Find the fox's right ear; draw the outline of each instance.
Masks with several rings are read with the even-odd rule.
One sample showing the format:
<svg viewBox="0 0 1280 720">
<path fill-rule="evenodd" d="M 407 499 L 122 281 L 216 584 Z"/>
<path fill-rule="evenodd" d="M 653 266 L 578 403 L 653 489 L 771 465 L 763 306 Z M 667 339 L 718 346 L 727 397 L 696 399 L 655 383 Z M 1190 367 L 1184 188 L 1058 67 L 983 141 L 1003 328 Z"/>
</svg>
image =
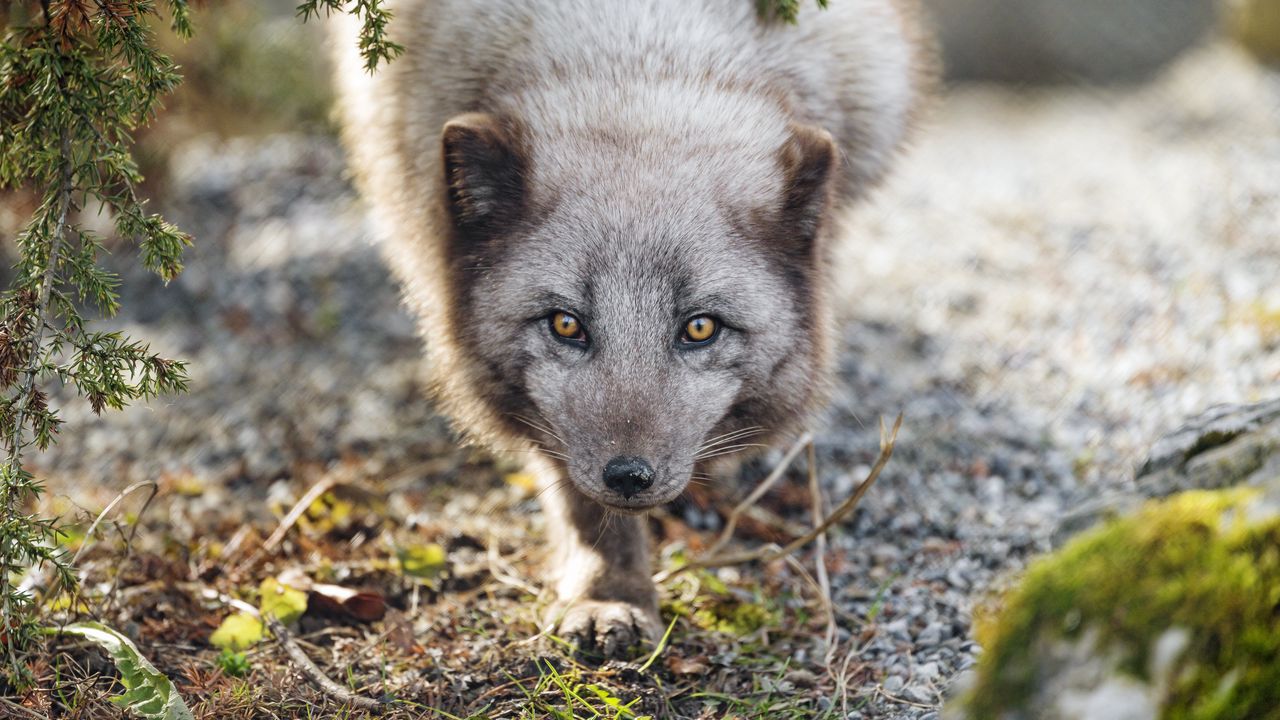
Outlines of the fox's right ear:
<svg viewBox="0 0 1280 720">
<path fill-rule="evenodd" d="M 450 211 L 459 230 L 469 235 L 486 236 L 500 231 L 519 217 L 524 205 L 526 162 L 518 147 L 517 131 L 511 125 L 491 115 L 483 113 L 466 113 L 449 120 L 444 126 L 442 136 L 445 179 Z"/>
<path fill-rule="evenodd" d="M 785 180 L 782 202 L 782 218 L 796 238 L 807 247 L 815 239 L 829 205 L 838 152 L 833 138 L 826 130 L 815 126 L 792 124 L 790 136 L 778 153 Z"/>
</svg>

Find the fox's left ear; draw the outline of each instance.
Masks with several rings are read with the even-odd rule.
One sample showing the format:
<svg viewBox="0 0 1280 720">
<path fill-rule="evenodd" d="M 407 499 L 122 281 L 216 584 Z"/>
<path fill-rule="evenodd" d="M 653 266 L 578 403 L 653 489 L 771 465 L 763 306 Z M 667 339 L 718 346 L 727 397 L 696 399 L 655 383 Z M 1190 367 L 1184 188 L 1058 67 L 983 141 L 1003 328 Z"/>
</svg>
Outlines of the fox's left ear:
<svg viewBox="0 0 1280 720">
<path fill-rule="evenodd" d="M 838 154 L 834 140 L 826 130 L 815 126 L 792 124 L 790 137 L 779 150 L 779 158 L 785 180 L 782 211 L 782 220 L 787 233 L 806 243 L 814 241 L 829 202 Z"/>
<path fill-rule="evenodd" d="M 483 113 L 466 113 L 449 120 L 444 126 L 442 134 L 444 167 L 450 211 L 459 230 L 467 234 L 481 237 L 499 232 L 520 217 L 525 200 L 526 161 L 519 149 L 517 132 L 513 126 L 491 115 Z"/>
</svg>

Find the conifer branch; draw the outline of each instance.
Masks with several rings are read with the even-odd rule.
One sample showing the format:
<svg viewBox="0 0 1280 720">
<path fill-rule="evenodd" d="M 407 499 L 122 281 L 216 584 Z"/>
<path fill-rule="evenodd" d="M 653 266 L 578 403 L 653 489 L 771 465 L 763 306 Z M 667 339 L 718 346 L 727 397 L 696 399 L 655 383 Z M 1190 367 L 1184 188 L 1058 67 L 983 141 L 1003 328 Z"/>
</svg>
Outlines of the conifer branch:
<svg viewBox="0 0 1280 720">
<path fill-rule="evenodd" d="M 147 209 L 137 187 L 142 179 L 131 152 L 133 130 L 154 117 L 162 99 L 182 81 L 175 64 L 157 48 L 149 16 L 168 10 L 170 31 L 186 38 L 192 31 L 188 0 L 19 0 L 6 4 L 4 37 L 0 41 L 0 187 L 34 191 L 41 203 L 17 239 L 18 258 L 10 288 L 0 296 L 0 637 L 5 649 L 1 675 L 18 684 L 28 677 L 20 657 L 36 626 L 34 601 L 16 584 L 24 571 L 40 565 L 52 569 L 59 587 L 72 588 L 76 580 L 56 540 L 56 522 L 29 513 L 28 506 L 44 489 L 22 465 L 29 448 L 45 449 L 55 440 L 62 421 L 47 399 L 58 383 L 84 397 L 95 414 L 159 395 L 184 391 L 188 384 L 185 362 L 165 358 L 119 332 L 92 329 L 87 309 L 107 318 L 118 312 L 120 278 L 99 264 L 104 239 L 74 222 L 83 206 L 98 202 L 114 219 L 115 234 L 136 244 L 142 265 L 168 282 L 182 273 L 182 254 L 192 238 Z M 320 12 L 347 11 L 363 20 L 360 48 L 371 70 L 402 50 L 386 34 L 391 15 L 383 0 L 308 0 L 298 7 L 303 17 Z"/>
</svg>

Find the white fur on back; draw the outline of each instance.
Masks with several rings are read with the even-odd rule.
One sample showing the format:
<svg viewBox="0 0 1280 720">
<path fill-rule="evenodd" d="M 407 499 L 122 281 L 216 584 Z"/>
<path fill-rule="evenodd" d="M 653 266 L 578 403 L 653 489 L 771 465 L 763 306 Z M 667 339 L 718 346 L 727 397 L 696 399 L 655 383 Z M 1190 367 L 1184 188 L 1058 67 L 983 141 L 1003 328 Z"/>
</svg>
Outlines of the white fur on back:
<svg viewBox="0 0 1280 720">
<path fill-rule="evenodd" d="M 356 159 L 368 176 L 379 163 L 390 136 L 407 141 L 408 172 L 437 175 L 440 129 L 449 118 L 466 111 L 504 111 L 512 114 L 533 133 L 534 167 L 548 174 L 582 174 L 593 149 L 591 140 L 575 142 L 575 131 L 620 131 L 656 153 L 649 159 L 676 173 L 689 166 L 680 149 L 709 142 L 730 151 L 719 158 L 736 166 L 734 178 L 746 185 L 773 170 L 774 154 L 784 139 L 788 120 L 822 126 L 835 136 L 845 161 L 845 180 L 838 188 L 841 197 L 854 198 L 878 180 L 904 136 L 919 95 L 920 66 L 907 18 L 893 0 L 833 0 L 825 11 L 807 2 L 796 25 L 762 21 L 753 0 L 395 0 L 392 36 L 408 48 L 406 54 L 370 78 L 355 55 L 354 22 L 339 43 L 340 72 L 349 137 L 379 148 Z M 574 152 L 562 153 L 565 138 Z"/>
</svg>

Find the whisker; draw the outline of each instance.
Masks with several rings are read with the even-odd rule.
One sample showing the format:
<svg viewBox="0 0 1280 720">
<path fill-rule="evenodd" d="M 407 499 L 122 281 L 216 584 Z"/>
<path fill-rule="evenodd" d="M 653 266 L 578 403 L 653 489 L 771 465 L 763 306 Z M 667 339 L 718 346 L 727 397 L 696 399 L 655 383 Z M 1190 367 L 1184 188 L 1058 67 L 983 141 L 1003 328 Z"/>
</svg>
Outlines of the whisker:
<svg viewBox="0 0 1280 720">
<path fill-rule="evenodd" d="M 552 490 L 559 490 L 568 487 L 570 480 L 565 477 L 558 477 L 555 482 L 545 486 L 536 492 L 533 497 L 535 501 L 540 500 L 544 494 Z"/>
<path fill-rule="evenodd" d="M 540 454 L 543 450 L 544 446 L 538 445 L 534 447 L 524 448 L 509 448 L 505 449 L 491 448 L 489 451 L 496 454 L 508 455 L 513 454 L 522 454 L 526 455 L 531 454 Z"/>
<path fill-rule="evenodd" d="M 757 443 L 734 442 L 733 444 L 725 445 L 719 445 L 707 450 L 716 451 L 730 447 L 764 447 L 764 445 Z M 706 453 L 706 450 L 702 451 Z"/>
<path fill-rule="evenodd" d="M 747 443 L 743 444 L 735 445 L 713 449 L 712 451 L 693 456 L 694 461 L 699 461 L 739 452 L 745 449 L 752 448 L 763 448 L 768 446 L 755 443 Z"/>
<path fill-rule="evenodd" d="M 493 449 L 492 452 L 504 455 L 538 455 L 557 459 L 567 463 L 570 459 L 566 453 L 548 448 L 539 444 L 535 447 L 519 449 Z"/>
<path fill-rule="evenodd" d="M 749 446 L 755 446 L 754 444 L 746 443 L 752 436 L 748 435 L 734 438 L 731 440 L 722 442 L 712 446 L 698 448 L 695 454 L 695 458 L 730 447 Z"/>
<path fill-rule="evenodd" d="M 532 420 L 518 413 L 508 413 L 508 417 L 516 420 L 528 426 L 546 433 L 547 428 L 543 425 Z"/>
<path fill-rule="evenodd" d="M 544 494 L 562 487 L 566 486 L 569 482 L 568 478 L 558 477 L 555 482 L 545 485 L 536 491 L 530 498 L 534 501 L 539 501 Z M 485 513 L 486 517 L 491 519 L 496 517 L 500 511 L 505 513 L 505 509 L 495 505 L 495 506 L 488 509 Z"/>
<path fill-rule="evenodd" d="M 558 442 L 563 445 L 567 445 L 567 442 L 555 431 L 555 424 L 538 408 L 534 405 L 533 410 L 536 414 L 537 418 L 544 427 L 547 428 L 549 434 Z"/>
<path fill-rule="evenodd" d="M 748 426 L 731 431 L 711 439 L 714 440 L 718 440 L 726 438 L 750 434 L 756 434 L 764 431 L 766 429 L 762 426 L 757 425 L 755 426 Z"/>
<path fill-rule="evenodd" d="M 597 550 L 600 543 L 609 531 L 614 515 L 613 511 L 607 507 L 604 507 L 604 513 L 601 518 L 600 522 L 597 526 L 597 536 L 590 547 L 593 552 Z"/>
<path fill-rule="evenodd" d="M 549 426 L 555 425 L 546 416 L 538 407 L 534 406 L 533 410 L 537 415 L 538 418 L 544 423 Z"/>
<path fill-rule="evenodd" d="M 536 448 L 533 450 L 550 457 L 557 458 L 566 461 L 570 459 L 569 455 L 567 453 L 549 448 L 542 444 L 535 442 Z"/>
<path fill-rule="evenodd" d="M 745 426 L 740 428 L 736 428 L 711 439 L 714 439 L 741 432 L 757 430 L 763 428 L 763 426 L 757 425 L 752 425 L 750 426 Z"/>
<path fill-rule="evenodd" d="M 699 447 L 699 451 L 704 451 L 717 446 L 755 435 L 761 434 L 767 431 L 761 426 L 751 426 L 723 434 L 709 439 L 703 442 Z"/>
<path fill-rule="evenodd" d="M 543 433 L 562 445 L 567 444 L 562 437 L 557 434 L 553 429 L 548 426 L 516 413 L 510 413 L 509 416 L 533 429 Z"/>
</svg>

